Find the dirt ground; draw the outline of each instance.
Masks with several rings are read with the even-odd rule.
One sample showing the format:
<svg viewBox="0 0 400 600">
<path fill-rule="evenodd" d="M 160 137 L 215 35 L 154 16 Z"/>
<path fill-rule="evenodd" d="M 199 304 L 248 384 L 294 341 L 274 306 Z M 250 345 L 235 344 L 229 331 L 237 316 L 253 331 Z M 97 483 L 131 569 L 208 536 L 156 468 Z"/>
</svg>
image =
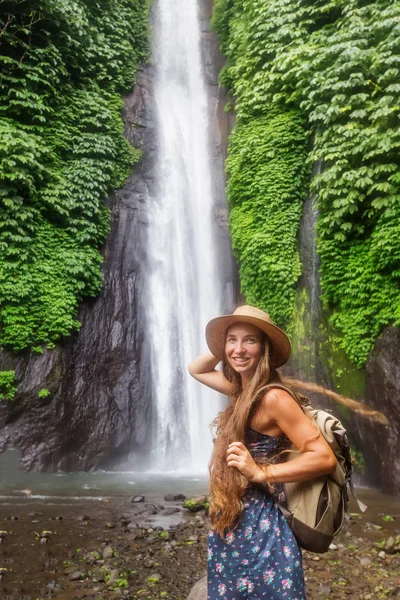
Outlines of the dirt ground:
<svg viewBox="0 0 400 600">
<path fill-rule="evenodd" d="M 195 582 L 206 573 L 206 546 L 208 523 L 204 512 L 190 514 L 182 508 L 182 502 L 165 501 L 160 504 L 131 503 L 129 498 L 115 498 L 110 500 L 63 505 L 32 502 L 24 506 L 0 505 L 0 599 L 5 600 L 44 600 L 50 598 L 56 600 L 108 600 L 114 598 L 184 600 Z M 324 555 L 304 554 L 304 566 L 309 600 L 350 598 L 368 600 L 386 598 L 400 598 L 400 515 L 386 515 L 373 508 L 364 515 L 350 513 L 342 531 L 334 542 L 334 548 Z"/>
</svg>

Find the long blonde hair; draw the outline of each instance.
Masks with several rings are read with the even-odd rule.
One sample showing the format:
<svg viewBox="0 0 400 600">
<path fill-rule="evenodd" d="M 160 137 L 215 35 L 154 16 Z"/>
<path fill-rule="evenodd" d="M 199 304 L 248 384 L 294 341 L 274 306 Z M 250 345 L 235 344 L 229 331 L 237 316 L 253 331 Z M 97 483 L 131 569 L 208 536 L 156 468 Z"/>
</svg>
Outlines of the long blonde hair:
<svg viewBox="0 0 400 600">
<path fill-rule="evenodd" d="M 223 364 L 223 372 L 225 376 L 232 385 L 232 390 L 227 408 L 219 414 L 216 420 L 217 430 L 217 435 L 210 464 L 210 489 L 211 493 L 210 512 L 212 527 L 223 535 L 226 529 L 233 526 L 242 512 L 242 500 L 243 494 L 248 485 L 247 479 L 236 469 L 228 467 L 226 457 L 227 448 L 231 442 L 238 441 L 245 443 L 246 429 L 260 402 L 263 394 L 263 389 L 266 384 L 274 382 L 281 382 L 281 378 L 277 371 L 270 364 L 270 349 L 268 338 L 264 335 L 264 351 L 259 361 L 254 375 L 248 385 L 243 389 L 240 375 L 231 367 L 225 357 Z"/>
</svg>

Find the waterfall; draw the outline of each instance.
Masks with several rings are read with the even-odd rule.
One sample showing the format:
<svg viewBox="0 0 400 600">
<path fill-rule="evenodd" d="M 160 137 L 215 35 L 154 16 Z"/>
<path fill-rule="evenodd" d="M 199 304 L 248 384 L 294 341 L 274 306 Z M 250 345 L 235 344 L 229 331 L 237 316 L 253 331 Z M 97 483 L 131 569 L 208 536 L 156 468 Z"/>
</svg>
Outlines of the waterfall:
<svg viewBox="0 0 400 600">
<path fill-rule="evenodd" d="M 217 226 L 215 222 L 213 191 L 208 132 L 208 110 L 206 89 L 202 71 L 198 6 L 196 0 L 158 0 L 155 6 L 153 35 L 155 76 L 154 91 L 158 137 L 158 154 L 156 164 L 156 191 L 148 200 L 151 205 L 148 228 L 148 250 L 149 262 L 147 306 L 147 331 L 150 341 L 153 397 L 155 417 L 152 465 L 154 469 L 190 469 L 200 471 L 206 468 L 212 448 L 212 441 L 209 425 L 220 409 L 221 401 L 218 394 L 202 386 L 188 375 L 187 364 L 205 349 L 204 326 L 209 319 L 220 314 L 222 309 L 222 286 L 218 272 Z"/>
</svg>

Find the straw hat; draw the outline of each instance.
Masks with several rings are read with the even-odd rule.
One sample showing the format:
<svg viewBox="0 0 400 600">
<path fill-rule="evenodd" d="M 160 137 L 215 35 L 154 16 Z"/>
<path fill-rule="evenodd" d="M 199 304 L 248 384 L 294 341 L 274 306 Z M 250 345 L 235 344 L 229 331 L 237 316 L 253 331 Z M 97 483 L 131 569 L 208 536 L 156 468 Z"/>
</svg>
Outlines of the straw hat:
<svg viewBox="0 0 400 600">
<path fill-rule="evenodd" d="M 213 355 L 222 360 L 225 355 L 225 346 L 226 332 L 229 326 L 235 323 L 243 322 L 253 324 L 263 331 L 268 337 L 271 347 L 270 362 L 275 367 L 279 367 L 286 363 L 289 358 L 291 350 L 290 342 L 287 336 L 282 330 L 272 323 L 268 314 L 261 310 L 251 306 L 245 305 L 237 308 L 233 314 L 218 317 L 211 320 L 206 327 L 206 340 L 209 348 Z"/>
</svg>

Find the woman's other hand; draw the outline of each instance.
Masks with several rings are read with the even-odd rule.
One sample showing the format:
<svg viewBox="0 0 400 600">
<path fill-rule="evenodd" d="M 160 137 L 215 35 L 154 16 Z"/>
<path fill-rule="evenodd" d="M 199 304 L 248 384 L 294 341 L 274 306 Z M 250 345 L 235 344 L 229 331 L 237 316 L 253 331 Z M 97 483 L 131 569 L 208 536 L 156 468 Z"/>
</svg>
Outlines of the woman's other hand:
<svg viewBox="0 0 400 600">
<path fill-rule="evenodd" d="M 254 460 L 247 448 L 242 442 L 234 442 L 229 445 L 227 452 L 227 463 L 229 467 L 237 468 L 248 481 L 254 483 L 265 483 L 266 478 L 263 470 Z"/>
</svg>

